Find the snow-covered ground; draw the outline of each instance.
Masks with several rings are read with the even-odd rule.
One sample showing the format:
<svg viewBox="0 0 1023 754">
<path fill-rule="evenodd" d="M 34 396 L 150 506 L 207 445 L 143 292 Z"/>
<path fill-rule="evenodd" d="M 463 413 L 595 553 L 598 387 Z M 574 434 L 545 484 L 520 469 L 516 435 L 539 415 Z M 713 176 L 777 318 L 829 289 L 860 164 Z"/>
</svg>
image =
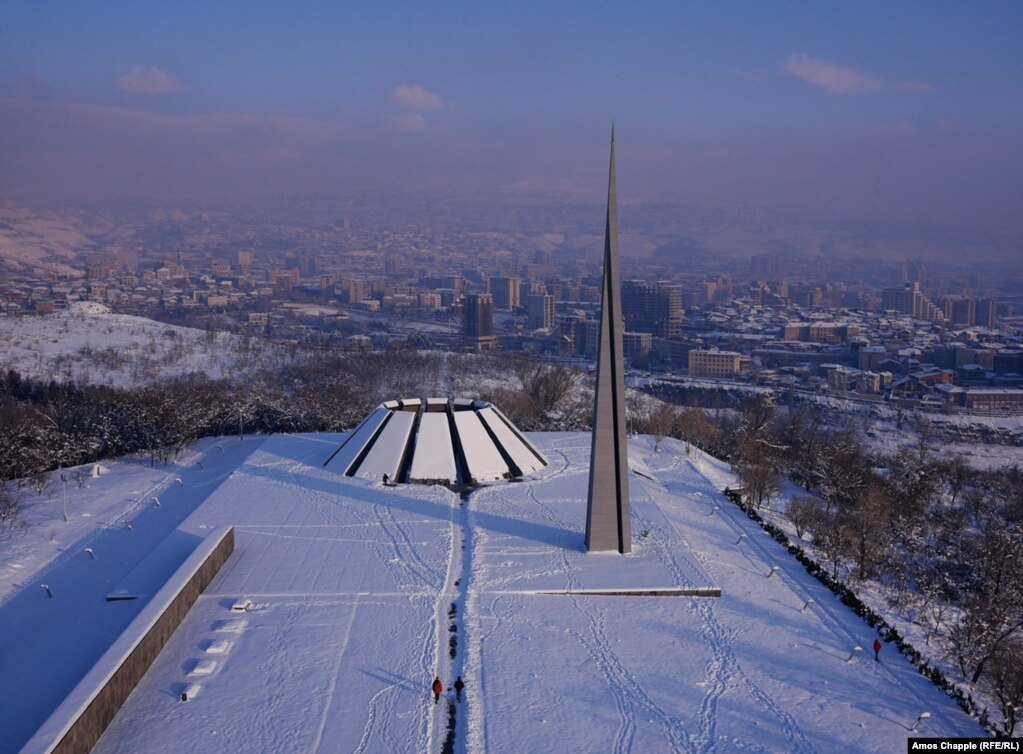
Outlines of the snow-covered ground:
<svg viewBox="0 0 1023 754">
<path fill-rule="evenodd" d="M 231 377 L 264 368 L 271 368 L 276 360 L 285 358 L 284 349 L 279 349 L 258 338 L 250 340 L 248 351 L 238 336 L 170 325 L 142 317 L 113 313 L 104 305 L 91 302 L 76 302 L 66 310 L 43 316 L 0 317 L 0 365 L 34 378 L 124 386 L 138 386 L 195 372 L 217 379 Z"/>
<path fill-rule="evenodd" d="M 893 456 L 901 449 L 916 449 L 922 442 L 937 459 L 948 460 L 960 457 L 969 467 L 982 470 L 1010 467 L 1021 463 L 1023 440 L 1023 416 L 989 416 L 977 414 L 942 413 L 910 409 L 901 410 L 887 403 L 866 403 L 834 397 L 818 396 L 813 399 L 826 410 L 825 418 L 833 426 L 848 426 L 859 430 L 866 446 L 875 455 Z"/>
<path fill-rule="evenodd" d="M 81 271 L 73 268 L 72 263 L 82 250 L 93 246 L 92 236 L 110 229 L 105 221 L 68 212 L 36 212 L 4 206 L 0 208 L 0 270 L 6 273 L 28 272 L 36 274 L 47 272 L 63 276 L 81 276 Z"/>
<path fill-rule="evenodd" d="M 7 687 L 20 690 L 0 706 L 3 751 L 16 751 L 95 658 L 96 646 L 112 640 L 135 603 L 107 603 L 103 596 L 161 542 L 173 539 L 170 560 L 185 558 L 189 545 L 220 524 L 234 525 L 237 549 L 178 629 L 95 748 L 97 752 L 264 751 L 439 751 L 448 734 L 449 707 L 455 708 L 454 751 L 901 752 L 919 713 L 930 712 L 924 735 L 983 735 L 982 729 L 887 646 L 878 664 L 868 655 L 875 634 L 718 492 L 733 480 L 726 466 L 668 440 L 657 454 L 647 436 L 630 440 L 630 464 L 644 475 L 630 474 L 634 551 L 629 555 L 583 552 L 589 435 L 529 434 L 551 464 L 523 482 L 488 485 L 462 500 L 444 488 L 377 484 L 338 476 L 322 467 L 341 435 L 299 435 L 201 442 L 178 466 L 150 468 L 127 459 L 110 464 L 82 488 L 67 489 L 70 524 L 62 522 L 60 497 L 27 512 L 30 528 L 0 534 L 0 655 Z M 627 592 L 712 586 L 722 589 L 721 597 L 594 595 L 585 590 Z M 449 686 L 457 673 L 466 680 L 465 702 L 456 705 L 448 690 L 435 706 L 428 691 L 435 673 Z M 48 657 L 63 641 L 85 645 L 93 655 Z M 170 561 L 131 577 L 144 584 L 165 578 Z M 252 599 L 254 609 L 240 614 L 230 608 L 240 598 Z M 201 692 L 185 703 L 178 698 L 193 683 Z"/>
</svg>

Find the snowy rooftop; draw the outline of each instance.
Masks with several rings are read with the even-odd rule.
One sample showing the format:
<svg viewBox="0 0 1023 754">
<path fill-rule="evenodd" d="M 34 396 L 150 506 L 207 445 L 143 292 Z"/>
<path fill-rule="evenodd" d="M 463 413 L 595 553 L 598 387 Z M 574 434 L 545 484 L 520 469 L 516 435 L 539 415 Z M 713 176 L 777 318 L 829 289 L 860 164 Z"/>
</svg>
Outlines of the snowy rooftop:
<svg viewBox="0 0 1023 754">
<path fill-rule="evenodd" d="M 887 646 L 879 663 L 851 651 L 871 644 L 875 634 L 718 492 L 734 479 L 720 463 L 666 440 L 655 453 L 650 437 L 630 440 L 633 552 L 626 556 L 582 551 L 590 436 L 576 433 L 529 435 L 550 464 L 522 483 L 484 486 L 463 500 L 443 486 L 390 486 L 338 474 L 322 466 L 343 436 L 297 435 L 201 443 L 187 464 L 168 470 L 119 461 L 81 490 L 68 488 L 69 506 L 74 537 L 50 563 L 6 533 L 0 585 L 0 649 L 7 687 L 20 690 L 0 706 L 0 726 L 16 751 L 75 684 L 66 677 L 90 668 L 96 647 L 111 639 L 139 602 L 105 602 L 107 590 L 139 566 L 156 544 L 173 535 L 180 560 L 207 533 L 224 524 L 235 526 L 236 550 L 178 629 L 97 745 L 95 752 L 266 751 L 439 751 L 447 734 L 449 691 L 435 707 L 427 690 L 435 674 L 449 686 L 458 673 L 466 682 L 465 701 L 456 707 L 453 751 L 657 751 L 900 752 L 919 713 L 930 712 L 923 735 L 983 735 L 983 730 Z M 711 586 L 722 589 L 721 597 L 597 595 L 586 591 L 639 592 Z M 173 565 L 157 558 L 150 583 L 138 579 L 138 592 L 156 586 Z M 50 658 L 67 641 L 87 648 Z M 241 613 L 231 608 L 247 598 L 253 607 Z M 52 586 L 53 599 L 40 592 L 39 582 Z M 192 685 L 191 700 L 181 703 L 180 693 Z"/>
</svg>

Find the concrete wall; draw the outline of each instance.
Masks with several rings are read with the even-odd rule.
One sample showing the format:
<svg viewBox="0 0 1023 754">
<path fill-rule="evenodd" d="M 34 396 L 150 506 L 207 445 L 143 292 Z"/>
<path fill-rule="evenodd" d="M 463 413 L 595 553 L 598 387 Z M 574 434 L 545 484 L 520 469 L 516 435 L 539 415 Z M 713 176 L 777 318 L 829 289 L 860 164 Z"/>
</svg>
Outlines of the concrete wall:
<svg viewBox="0 0 1023 754">
<path fill-rule="evenodd" d="M 87 752 L 93 747 L 197 599 L 226 561 L 234 549 L 234 527 L 215 531 L 201 543 L 195 552 L 178 570 L 97 664 L 96 670 L 102 672 L 104 664 L 111 669 L 98 678 L 89 673 L 80 685 L 58 709 L 24 750 L 55 752 Z"/>
</svg>

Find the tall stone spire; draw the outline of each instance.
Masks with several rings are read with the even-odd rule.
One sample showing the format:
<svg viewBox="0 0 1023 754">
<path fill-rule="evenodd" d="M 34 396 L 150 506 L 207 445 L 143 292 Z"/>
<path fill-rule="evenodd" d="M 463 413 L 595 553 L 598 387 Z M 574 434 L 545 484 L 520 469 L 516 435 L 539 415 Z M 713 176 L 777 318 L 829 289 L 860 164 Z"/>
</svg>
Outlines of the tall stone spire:
<svg viewBox="0 0 1023 754">
<path fill-rule="evenodd" d="M 586 531 L 586 548 L 591 551 L 614 550 L 624 554 L 631 551 L 630 512 L 626 436 L 624 366 L 620 285 L 614 142 L 614 130 L 612 126 L 602 286 L 599 352 L 596 377 Z"/>
</svg>

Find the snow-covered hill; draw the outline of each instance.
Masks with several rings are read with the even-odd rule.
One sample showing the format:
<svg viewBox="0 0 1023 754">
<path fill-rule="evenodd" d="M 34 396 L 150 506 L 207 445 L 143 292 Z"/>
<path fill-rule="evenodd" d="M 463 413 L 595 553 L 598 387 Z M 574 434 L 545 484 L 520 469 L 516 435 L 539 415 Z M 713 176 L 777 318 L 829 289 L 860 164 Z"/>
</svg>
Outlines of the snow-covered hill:
<svg viewBox="0 0 1023 754">
<path fill-rule="evenodd" d="M 246 342 L 230 334 L 169 325 L 142 317 L 113 313 L 104 305 L 92 302 L 76 302 L 67 310 L 44 316 L 0 317 L 0 364 L 5 369 L 13 369 L 28 377 L 131 387 L 197 372 L 214 379 L 243 376 L 248 372 L 272 367 L 277 360 L 286 358 L 284 351 L 260 339 Z"/>
<path fill-rule="evenodd" d="M 870 648 L 875 634 L 719 493 L 733 478 L 721 463 L 667 440 L 657 453 L 646 436 L 630 440 L 631 485 L 634 550 L 628 557 L 582 550 L 590 436 L 570 433 L 529 435 L 552 463 L 527 481 L 483 487 L 464 500 L 442 488 L 379 485 L 337 476 L 321 467 L 340 435 L 298 435 L 202 442 L 176 466 L 149 468 L 127 459 L 107 464 L 101 475 L 67 491 L 68 524 L 59 495 L 27 512 L 28 528 L 0 534 L 0 653 L 8 687 L 20 690 L 0 707 L 0 727 L 16 751 L 135 609 L 134 603 L 105 603 L 100 594 L 139 566 L 146 552 L 172 536 L 195 540 L 222 523 L 235 526 L 237 549 L 186 618 L 96 747 L 96 752 L 265 751 L 438 751 L 450 734 L 454 751 L 900 752 L 918 715 L 929 712 L 924 735 L 983 735 L 983 730 L 889 647 L 882 649 L 880 663 L 854 647 Z M 459 673 L 467 684 L 461 704 L 448 693 L 434 706 L 428 686 L 436 673 L 448 686 Z M 722 589 L 721 597 L 653 596 L 636 593 L 712 586 Z M 241 616 L 230 608 L 240 598 L 251 599 L 255 608 Z M 202 692 L 185 704 L 180 691 L 195 683 Z"/>
<path fill-rule="evenodd" d="M 94 244 L 92 237 L 111 229 L 105 221 L 72 212 L 35 212 L 25 209 L 0 208 L 0 271 L 18 273 L 36 273 L 45 272 L 63 275 L 81 275 L 71 265 L 82 251 L 91 249 Z"/>
</svg>

